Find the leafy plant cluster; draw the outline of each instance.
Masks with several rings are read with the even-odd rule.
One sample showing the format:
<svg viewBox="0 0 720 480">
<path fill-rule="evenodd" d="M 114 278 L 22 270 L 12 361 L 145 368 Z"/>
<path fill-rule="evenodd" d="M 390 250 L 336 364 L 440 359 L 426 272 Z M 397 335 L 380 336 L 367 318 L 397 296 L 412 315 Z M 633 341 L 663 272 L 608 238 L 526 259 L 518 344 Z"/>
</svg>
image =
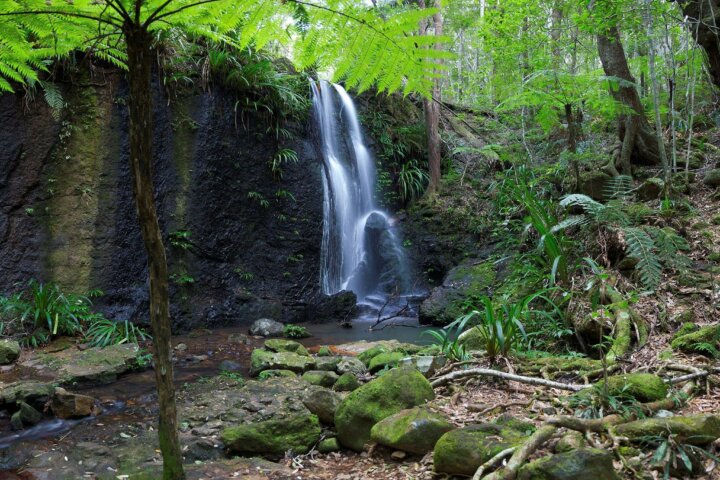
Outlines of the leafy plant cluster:
<svg viewBox="0 0 720 480">
<path fill-rule="evenodd" d="M 299 325 L 289 324 L 285 324 L 283 331 L 283 335 L 288 338 L 306 338 L 311 336 L 307 328 Z"/>
</svg>

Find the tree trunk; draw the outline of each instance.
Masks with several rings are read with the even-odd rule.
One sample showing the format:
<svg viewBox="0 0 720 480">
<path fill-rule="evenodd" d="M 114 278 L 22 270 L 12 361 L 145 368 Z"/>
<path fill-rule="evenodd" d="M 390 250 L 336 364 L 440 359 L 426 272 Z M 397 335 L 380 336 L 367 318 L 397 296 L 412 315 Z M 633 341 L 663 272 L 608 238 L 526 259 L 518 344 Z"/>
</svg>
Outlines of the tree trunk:
<svg viewBox="0 0 720 480">
<path fill-rule="evenodd" d="M 567 126 L 567 132 L 568 150 L 571 155 L 571 162 L 575 179 L 575 183 L 574 187 L 575 191 L 578 191 L 580 184 L 580 168 L 576 153 L 577 153 L 577 143 L 580 129 L 577 117 L 577 114 L 573 113 L 573 104 L 565 104 L 564 108 Z"/>
<path fill-rule="evenodd" d="M 148 261 L 150 296 L 150 320 L 153 334 L 154 368 L 159 400 L 159 422 L 158 433 L 163 462 L 163 479 L 168 480 L 181 480 L 185 478 L 178 434 L 170 340 L 171 336 L 169 313 L 168 272 L 165 250 L 154 201 L 154 190 L 152 178 L 152 111 L 151 78 L 152 63 L 151 36 L 146 29 L 135 24 L 130 24 L 123 27 L 127 45 L 130 125 L 130 164 L 133 177 L 133 195 Z"/>
<path fill-rule="evenodd" d="M 689 0 L 682 2 L 678 2 L 684 15 L 688 18 L 688 23 L 693 36 L 697 35 L 697 42 L 706 53 L 708 64 L 708 68 L 713 84 L 720 89 L 720 36 L 718 33 L 718 25 L 720 25 L 720 0 Z"/>
<path fill-rule="evenodd" d="M 440 86 L 438 80 L 434 78 L 431 94 L 431 98 L 423 100 L 428 149 L 429 184 L 427 192 L 428 195 L 433 195 L 439 190 L 441 175 L 441 153 L 439 129 L 439 116 Z M 433 16 L 435 35 L 442 36 L 443 21 L 440 8 L 441 6 L 441 0 L 435 0 L 434 7 L 439 9 Z M 423 21 L 420 28 L 420 34 L 424 36 L 426 28 Z M 425 0 L 419 0 L 419 7 L 426 8 Z M 435 48 L 439 49 L 443 46 L 436 43 Z"/>
<path fill-rule="evenodd" d="M 635 83 L 635 80 L 630 71 L 617 27 L 612 26 L 605 33 L 597 35 L 598 51 L 604 72 L 607 76 L 619 79 L 618 88 L 612 90 L 613 97 L 631 111 L 620 115 L 618 131 L 619 138 L 623 143 L 619 160 L 615 166 L 622 168 L 622 174 L 631 175 L 630 167 L 631 163 L 637 164 L 654 165 L 660 162 L 658 143 L 645 115 Z"/>
</svg>

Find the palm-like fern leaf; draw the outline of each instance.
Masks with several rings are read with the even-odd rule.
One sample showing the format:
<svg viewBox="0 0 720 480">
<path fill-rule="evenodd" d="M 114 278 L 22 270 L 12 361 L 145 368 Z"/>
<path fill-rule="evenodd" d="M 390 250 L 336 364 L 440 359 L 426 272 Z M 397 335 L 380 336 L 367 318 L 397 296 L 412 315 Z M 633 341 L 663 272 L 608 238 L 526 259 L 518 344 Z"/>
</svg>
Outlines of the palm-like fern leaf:
<svg viewBox="0 0 720 480">
<path fill-rule="evenodd" d="M 641 282 L 648 290 L 652 290 L 656 289 L 661 280 L 662 265 L 655 251 L 655 245 L 652 238 L 642 228 L 634 227 L 625 227 L 620 230 L 624 234 L 628 256 L 637 260 L 636 269 L 640 277 Z"/>
</svg>

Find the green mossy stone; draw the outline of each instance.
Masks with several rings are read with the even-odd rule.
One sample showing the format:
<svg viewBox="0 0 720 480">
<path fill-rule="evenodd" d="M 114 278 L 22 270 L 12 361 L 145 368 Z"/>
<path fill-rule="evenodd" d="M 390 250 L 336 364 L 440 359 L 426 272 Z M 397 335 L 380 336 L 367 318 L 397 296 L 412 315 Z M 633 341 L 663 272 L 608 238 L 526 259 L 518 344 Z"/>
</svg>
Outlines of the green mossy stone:
<svg viewBox="0 0 720 480">
<path fill-rule="evenodd" d="M 630 373 L 632 374 L 617 375 L 608 377 L 608 393 L 612 396 L 630 396 L 640 402 L 650 402 L 663 399 L 667 396 L 668 390 L 667 384 L 657 375 L 645 373 Z M 604 381 L 601 380 L 595 384 L 592 390 L 604 389 Z M 592 389 L 586 389 L 581 392 L 585 392 Z"/>
<path fill-rule="evenodd" d="M 339 443 L 336 438 L 328 438 L 321 441 L 318 446 L 318 451 L 321 453 L 330 453 L 340 451 L 341 448 Z"/>
<path fill-rule="evenodd" d="M 544 457 L 531 462 L 522 467 L 518 474 L 518 480 L 619 480 L 620 478 L 615 471 L 613 465 L 613 458 L 610 453 L 599 449 L 579 449 L 571 451 Z"/>
<path fill-rule="evenodd" d="M 16 341 L 8 339 L 0 339 L 0 365 L 5 365 L 9 364 L 13 362 L 19 357 L 21 349 L 20 344 Z"/>
<path fill-rule="evenodd" d="M 251 355 L 251 362 L 250 375 L 256 375 L 265 370 L 288 370 L 299 373 L 308 370 L 314 366 L 315 361 L 312 357 L 291 352 L 273 352 L 262 349 L 255 349 Z"/>
<path fill-rule="evenodd" d="M 643 419 L 615 426 L 615 434 L 628 438 L 632 441 L 641 441 L 648 437 L 674 435 L 677 442 L 700 446 L 707 445 L 720 437 L 720 416 L 706 414 L 702 415 L 676 416 L 672 417 Z"/>
<path fill-rule="evenodd" d="M 258 378 L 260 380 L 266 380 L 271 378 L 282 377 L 297 377 L 297 374 L 295 372 L 288 370 L 274 369 L 269 370 L 265 370 L 259 373 Z"/>
<path fill-rule="evenodd" d="M 312 413 L 318 416 L 319 420 L 324 424 L 333 425 L 335 413 L 343 399 L 342 395 L 334 391 L 324 388 L 317 388 L 307 393 L 302 400 L 304 406 Z"/>
<path fill-rule="evenodd" d="M 421 349 L 417 354 L 417 355 L 422 356 L 436 356 L 441 354 L 442 350 L 439 345 L 431 345 Z"/>
<path fill-rule="evenodd" d="M 584 438 L 581 432 L 571 430 L 561 437 L 556 444 L 554 449 L 555 453 L 563 453 L 582 448 L 584 445 Z"/>
<path fill-rule="evenodd" d="M 710 325 L 701 327 L 697 330 L 686 333 L 681 333 L 683 326 L 671 343 L 671 348 L 687 353 L 697 353 L 716 358 L 720 358 L 720 351 L 718 351 L 718 344 L 720 341 L 720 324 L 718 325 Z"/>
<path fill-rule="evenodd" d="M 269 339 L 264 342 L 265 348 L 271 351 L 276 352 L 290 352 L 305 356 L 309 355 L 309 354 L 305 347 L 301 344 L 297 342 L 292 340 L 280 339 Z"/>
<path fill-rule="evenodd" d="M 43 418 L 42 414 L 37 410 L 28 404 L 24 402 L 19 402 L 20 409 L 18 413 L 20 414 L 20 419 L 23 425 L 29 426 L 30 425 L 34 425 L 40 422 Z"/>
<path fill-rule="evenodd" d="M 409 368 L 396 368 L 358 388 L 347 396 L 338 409 L 335 415 L 335 424 L 339 440 L 343 445 L 356 451 L 361 451 L 366 442 L 370 439 L 371 428 L 379 421 L 404 409 L 421 405 L 434 398 L 434 392 L 428 380 L 417 370 Z"/>
<path fill-rule="evenodd" d="M 327 356 L 325 357 L 317 357 L 315 367 L 316 370 L 335 371 L 337 370 L 339 364 L 343 357 L 335 356 Z"/>
<path fill-rule="evenodd" d="M 352 373 L 358 375 L 362 375 L 367 373 L 367 366 L 361 361 L 355 357 L 343 357 L 336 367 L 336 371 L 341 374 L 348 373 Z"/>
<path fill-rule="evenodd" d="M 329 371 L 315 370 L 305 372 L 302 376 L 302 379 L 311 385 L 315 385 L 329 388 L 333 386 L 339 377 L 335 372 Z"/>
<path fill-rule="evenodd" d="M 425 454 L 433 449 L 441 436 L 447 432 L 456 428 L 443 416 L 423 408 L 412 408 L 414 409 L 403 410 L 382 420 L 374 425 L 371 430 L 371 439 L 375 442 L 388 447 L 414 454 Z"/>
<path fill-rule="evenodd" d="M 317 353 L 317 356 L 321 357 L 325 357 L 330 356 L 333 354 L 328 346 L 321 346 Z"/>
<path fill-rule="evenodd" d="M 486 462 L 503 450 L 521 445 L 535 428 L 531 424 L 513 419 L 507 416 L 503 416 L 495 422 L 468 426 L 445 433 L 436 443 L 434 451 L 434 469 L 436 473 L 443 473 L 453 475 L 472 476 L 480 465 Z"/>
<path fill-rule="evenodd" d="M 360 387 L 360 382 L 354 374 L 350 372 L 346 372 L 339 377 L 333 386 L 334 390 L 342 392 L 348 392 L 353 391 Z"/>
<path fill-rule="evenodd" d="M 275 418 L 255 423 L 245 424 L 227 428 L 221 432 L 221 438 L 224 444 L 232 451 L 239 454 L 257 454 L 273 456 L 282 456 L 289 450 L 296 454 L 303 454 L 308 452 L 316 443 L 320 439 L 321 429 L 317 415 L 300 413 L 286 418 Z"/>
<path fill-rule="evenodd" d="M 387 367 L 394 367 L 398 365 L 401 360 L 408 356 L 407 354 L 399 351 L 393 352 L 387 352 L 381 353 L 373 357 L 370 361 L 368 367 L 371 373 L 374 373 L 384 369 Z"/>
<path fill-rule="evenodd" d="M 391 351 L 391 349 L 383 345 L 378 345 L 364 351 L 357 355 L 357 360 L 361 361 L 365 366 L 369 365 L 371 360 L 376 356 L 383 353 L 387 353 Z"/>
<path fill-rule="evenodd" d="M 708 171 L 705 175 L 703 179 L 703 183 L 707 186 L 716 187 L 720 186 L 720 169 L 713 169 Z"/>
</svg>

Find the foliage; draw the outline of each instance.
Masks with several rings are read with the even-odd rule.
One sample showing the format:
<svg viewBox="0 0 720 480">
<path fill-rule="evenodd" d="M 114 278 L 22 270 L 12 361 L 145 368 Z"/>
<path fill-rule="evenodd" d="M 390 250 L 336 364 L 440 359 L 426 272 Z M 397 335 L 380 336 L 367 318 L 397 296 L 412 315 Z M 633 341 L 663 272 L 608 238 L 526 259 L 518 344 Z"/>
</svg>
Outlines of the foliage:
<svg viewBox="0 0 720 480">
<path fill-rule="evenodd" d="M 298 163 L 298 158 L 297 154 L 294 150 L 287 148 L 281 148 L 273 157 L 271 163 L 271 170 L 273 174 L 278 178 L 283 178 L 282 167 L 283 165 L 289 163 Z"/>
<path fill-rule="evenodd" d="M 601 382 L 598 384 L 594 385 L 590 391 L 583 391 L 570 397 L 568 401 L 568 405 L 575 410 L 575 416 L 584 419 L 598 419 L 610 414 L 618 414 L 626 418 L 628 418 L 633 415 L 643 418 L 644 416 L 643 411 L 635 398 L 627 392 L 627 385 L 617 392 L 609 393 Z"/>
<path fill-rule="evenodd" d="M 187 230 L 179 230 L 169 234 L 169 238 L 170 244 L 174 247 L 186 250 L 190 249 L 192 247 L 191 236 L 191 231 Z"/>
<path fill-rule="evenodd" d="M 459 336 L 462 331 L 463 326 L 458 324 L 445 326 L 442 330 L 436 330 L 432 329 L 423 331 L 422 335 L 430 336 L 434 340 L 434 344 L 439 346 L 442 354 L 451 362 L 462 362 L 471 359 L 470 355 L 459 341 Z"/>
<path fill-rule="evenodd" d="M 99 318 L 91 323 L 85 334 L 86 339 L 91 346 L 104 347 L 109 345 L 131 343 L 137 344 L 151 339 L 151 336 L 143 329 L 135 325 L 128 320 L 122 321 L 115 321 L 104 318 Z"/>
<path fill-rule="evenodd" d="M 292 324 L 285 324 L 283 331 L 283 335 L 288 338 L 306 338 L 312 336 L 309 332 L 306 327 L 301 326 Z"/>
<path fill-rule="evenodd" d="M 696 473 L 693 460 L 705 457 L 715 463 L 719 463 L 720 459 L 705 449 L 697 446 L 680 442 L 675 435 L 669 433 L 665 436 L 650 436 L 639 439 L 643 445 L 651 447 L 655 449 L 650 461 L 651 465 L 662 469 L 664 480 L 670 479 L 672 471 L 681 472 L 686 475 L 690 475 Z"/>
<path fill-rule="evenodd" d="M 219 375 L 234 381 L 238 383 L 239 385 L 243 385 L 245 383 L 245 379 L 243 378 L 241 374 L 238 373 L 225 370 L 221 370 L 219 374 Z"/>
<path fill-rule="evenodd" d="M 414 199 L 422 195 L 429 180 L 429 177 L 425 170 L 421 169 L 415 161 L 409 161 L 402 165 L 398 174 L 397 181 L 401 199 L 406 202 Z"/>
</svg>

